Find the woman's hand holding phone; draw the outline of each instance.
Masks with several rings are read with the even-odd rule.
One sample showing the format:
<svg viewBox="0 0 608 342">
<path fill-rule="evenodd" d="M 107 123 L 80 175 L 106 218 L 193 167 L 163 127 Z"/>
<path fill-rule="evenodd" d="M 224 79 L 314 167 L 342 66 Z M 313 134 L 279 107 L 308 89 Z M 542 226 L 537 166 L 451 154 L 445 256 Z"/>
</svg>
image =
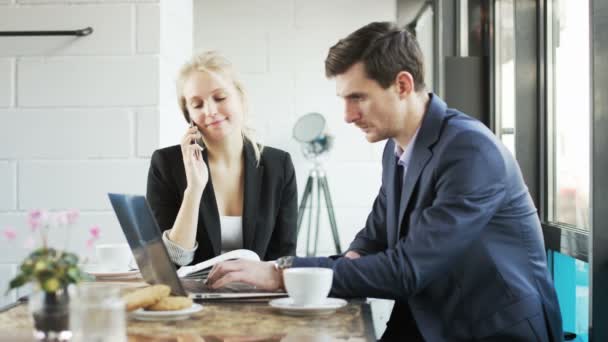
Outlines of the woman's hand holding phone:
<svg viewBox="0 0 608 342">
<path fill-rule="evenodd" d="M 196 139 L 199 138 L 199 132 L 197 127 L 191 123 L 181 141 L 181 148 L 186 175 L 187 181 L 187 189 L 193 191 L 203 194 L 202 193 L 209 179 L 209 172 L 202 155 L 203 147 L 196 143 Z"/>
</svg>

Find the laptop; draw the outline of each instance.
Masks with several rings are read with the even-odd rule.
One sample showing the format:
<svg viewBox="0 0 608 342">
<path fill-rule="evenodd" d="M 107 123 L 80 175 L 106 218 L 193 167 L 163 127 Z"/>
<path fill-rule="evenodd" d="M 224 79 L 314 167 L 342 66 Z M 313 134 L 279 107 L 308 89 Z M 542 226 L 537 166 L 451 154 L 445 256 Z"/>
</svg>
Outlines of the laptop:
<svg viewBox="0 0 608 342">
<path fill-rule="evenodd" d="M 162 239 L 162 234 L 145 196 L 110 193 L 108 195 L 113 208 L 133 254 L 143 278 L 148 284 L 164 284 L 170 286 L 172 295 L 183 296 L 188 296 L 194 300 L 261 300 L 265 301 L 274 298 L 287 296 L 284 292 L 257 291 L 253 286 L 241 283 L 230 284 L 220 289 L 212 289 L 206 285 L 203 278 L 196 279 L 188 278 L 180 279 L 177 274 L 175 265 L 171 260 Z"/>
</svg>

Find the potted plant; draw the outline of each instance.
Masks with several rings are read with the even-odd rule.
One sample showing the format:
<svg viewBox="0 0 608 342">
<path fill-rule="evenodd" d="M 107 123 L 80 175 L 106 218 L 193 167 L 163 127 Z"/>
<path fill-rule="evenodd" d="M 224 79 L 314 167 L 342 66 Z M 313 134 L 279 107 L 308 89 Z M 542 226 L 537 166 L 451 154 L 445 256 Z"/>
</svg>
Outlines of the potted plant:
<svg viewBox="0 0 608 342">
<path fill-rule="evenodd" d="M 53 213 L 37 210 L 29 213 L 28 224 L 32 232 L 39 236 L 41 242 L 41 246 L 33 250 L 22 262 L 18 269 L 18 273 L 10 282 L 7 292 L 29 283 L 33 284 L 33 291 L 28 300 L 28 306 L 33 319 L 35 337 L 39 339 L 55 339 L 62 340 L 69 336 L 69 298 L 67 289 L 69 284 L 75 284 L 83 280 L 92 280 L 93 278 L 82 270 L 79 265 L 79 257 L 74 253 L 67 251 L 67 242 L 64 250 L 53 248 L 48 245 L 48 235 L 51 227 L 72 226 L 77 220 L 79 213 L 75 210 Z M 95 226 L 90 229 L 90 237 L 86 244 L 91 248 L 99 236 L 99 227 Z M 3 230 L 6 240 L 15 240 L 17 235 L 13 228 L 8 227 Z M 26 246 L 31 247 L 35 244 L 31 238 L 26 241 Z"/>
</svg>

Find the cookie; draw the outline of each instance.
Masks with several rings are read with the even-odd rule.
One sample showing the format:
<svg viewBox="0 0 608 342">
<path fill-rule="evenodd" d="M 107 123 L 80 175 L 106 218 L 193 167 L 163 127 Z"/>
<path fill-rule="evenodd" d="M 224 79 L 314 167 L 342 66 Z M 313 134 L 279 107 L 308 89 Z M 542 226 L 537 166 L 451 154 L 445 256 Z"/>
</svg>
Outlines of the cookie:
<svg viewBox="0 0 608 342">
<path fill-rule="evenodd" d="M 158 302 L 163 298 L 168 297 L 171 291 L 169 286 L 165 285 L 155 285 L 143 288 L 142 288 L 129 293 L 123 297 L 126 304 L 127 311 L 132 311 L 140 308 L 144 308 L 152 305 Z"/>
<path fill-rule="evenodd" d="M 171 311 L 184 309 L 192 306 L 192 301 L 189 297 L 175 296 L 171 296 L 160 299 L 161 300 L 154 304 L 145 308 L 146 310 L 155 311 Z"/>
</svg>

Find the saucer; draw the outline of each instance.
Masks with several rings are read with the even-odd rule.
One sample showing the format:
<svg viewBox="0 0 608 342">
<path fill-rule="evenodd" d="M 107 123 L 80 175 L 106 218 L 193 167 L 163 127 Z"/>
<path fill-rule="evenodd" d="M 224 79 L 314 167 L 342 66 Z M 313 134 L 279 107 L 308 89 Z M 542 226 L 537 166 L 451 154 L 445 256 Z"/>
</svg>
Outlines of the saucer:
<svg viewBox="0 0 608 342">
<path fill-rule="evenodd" d="M 180 320 L 184 320 L 190 317 L 191 315 L 200 311 L 204 308 L 199 303 L 193 303 L 191 307 L 186 309 L 169 311 L 148 311 L 143 309 L 139 309 L 134 311 L 130 313 L 130 316 L 137 320 L 148 321 L 163 321 Z"/>
<path fill-rule="evenodd" d="M 274 299 L 269 302 L 270 306 L 277 309 L 281 312 L 286 314 L 299 316 L 308 315 L 328 315 L 347 305 L 347 300 L 336 298 L 326 298 L 323 303 L 316 305 L 309 305 L 303 306 L 294 304 L 292 298 L 286 297 L 287 298 Z"/>
<path fill-rule="evenodd" d="M 139 270 L 131 270 L 125 269 L 121 270 L 109 271 L 105 269 L 99 265 L 88 265 L 84 267 L 84 271 L 89 274 L 94 276 L 98 279 L 111 279 L 115 278 L 126 279 L 134 279 L 140 277 L 140 273 Z"/>
</svg>

